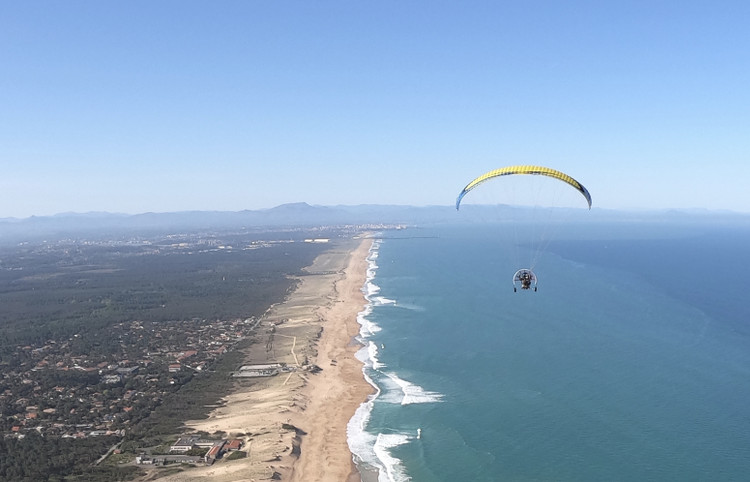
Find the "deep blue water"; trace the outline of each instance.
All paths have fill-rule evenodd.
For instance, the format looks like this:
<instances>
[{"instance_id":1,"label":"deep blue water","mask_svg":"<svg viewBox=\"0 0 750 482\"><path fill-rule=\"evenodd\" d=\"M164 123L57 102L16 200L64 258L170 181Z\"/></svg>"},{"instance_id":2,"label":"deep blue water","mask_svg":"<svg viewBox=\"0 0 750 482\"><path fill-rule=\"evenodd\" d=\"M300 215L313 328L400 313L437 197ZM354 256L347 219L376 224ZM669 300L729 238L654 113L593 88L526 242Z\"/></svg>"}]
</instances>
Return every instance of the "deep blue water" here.
<instances>
[{"instance_id":1,"label":"deep blue water","mask_svg":"<svg viewBox=\"0 0 750 482\"><path fill-rule=\"evenodd\" d=\"M538 263L539 292L512 292L511 276L518 267L506 254L514 249L491 227L469 227L403 231L403 239L386 238L376 244L368 293L371 305L362 316L366 374L381 391L350 422L350 444L363 465L379 467L381 480L448 481L555 480L747 480L750 469L750 310L745 293L750 286L749 231L735 228L628 226L587 226L558 234Z\"/></svg>"}]
</instances>

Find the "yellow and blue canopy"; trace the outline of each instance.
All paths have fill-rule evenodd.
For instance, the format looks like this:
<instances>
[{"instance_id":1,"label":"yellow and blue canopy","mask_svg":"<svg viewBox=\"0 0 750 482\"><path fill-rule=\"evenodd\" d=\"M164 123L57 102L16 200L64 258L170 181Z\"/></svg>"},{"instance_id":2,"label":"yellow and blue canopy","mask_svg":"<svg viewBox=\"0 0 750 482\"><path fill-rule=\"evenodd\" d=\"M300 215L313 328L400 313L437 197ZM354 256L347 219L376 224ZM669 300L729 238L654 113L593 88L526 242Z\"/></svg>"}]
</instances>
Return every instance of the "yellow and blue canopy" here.
<instances>
[{"instance_id":1,"label":"yellow and blue canopy","mask_svg":"<svg viewBox=\"0 0 750 482\"><path fill-rule=\"evenodd\" d=\"M592 203L591 196L586 188L572 177L562 172L546 167L530 165L515 165L493 170L486 173L478 177L472 181L462 190L457 199L456 204L456 208L458 211L462 199L468 192L484 182L491 179L501 176L523 174L538 175L542 175L554 178L564 182L570 185L579 191L585 198L590 210Z\"/></svg>"}]
</instances>

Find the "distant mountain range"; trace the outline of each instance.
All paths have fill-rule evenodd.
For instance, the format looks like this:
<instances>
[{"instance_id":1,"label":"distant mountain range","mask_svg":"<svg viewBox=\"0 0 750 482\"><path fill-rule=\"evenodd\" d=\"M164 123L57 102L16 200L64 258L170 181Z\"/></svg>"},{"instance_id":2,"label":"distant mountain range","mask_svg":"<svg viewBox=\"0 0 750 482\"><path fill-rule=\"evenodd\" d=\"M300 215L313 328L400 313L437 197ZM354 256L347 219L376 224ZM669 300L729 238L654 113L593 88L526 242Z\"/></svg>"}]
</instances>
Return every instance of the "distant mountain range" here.
<instances>
[{"instance_id":1,"label":"distant mountain range","mask_svg":"<svg viewBox=\"0 0 750 482\"><path fill-rule=\"evenodd\" d=\"M237 228L272 228L307 227L366 224L402 224L414 226L484 222L492 218L502 218L504 212L510 213L525 209L506 206L465 206L458 213L453 206L421 206L388 205L318 206L302 202L281 205L270 209L235 211L192 211L161 213L147 213L132 215L101 212L79 213L63 213L52 216L22 218L0 218L0 241L98 231L110 233L114 232L230 229ZM594 208L590 211L578 209L570 219L575 222L725 222L729 223L740 222L750 223L750 214L737 213L726 211L688 210L620 211Z\"/></svg>"}]
</instances>

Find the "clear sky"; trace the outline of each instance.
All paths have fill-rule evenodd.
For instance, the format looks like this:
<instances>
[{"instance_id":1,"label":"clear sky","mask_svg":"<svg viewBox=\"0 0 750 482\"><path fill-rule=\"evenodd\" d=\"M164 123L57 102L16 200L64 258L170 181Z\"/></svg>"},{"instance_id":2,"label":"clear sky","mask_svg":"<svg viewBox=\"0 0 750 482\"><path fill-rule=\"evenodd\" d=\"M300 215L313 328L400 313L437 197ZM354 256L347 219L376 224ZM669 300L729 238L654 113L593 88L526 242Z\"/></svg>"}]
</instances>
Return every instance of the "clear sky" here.
<instances>
[{"instance_id":1,"label":"clear sky","mask_svg":"<svg viewBox=\"0 0 750 482\"><path fill-rule=\"evenodd\" d=\"M262 209L284 203L452 205L460 189L474 177L490 169L515 164L541 164L567 172L588 187L598 208L702 208L750 211L750 2L744 1L387 1L128 1L124 2L0 0L0 217L23 217L73 211L145 212Z\"/></svg>"}]
</instances>

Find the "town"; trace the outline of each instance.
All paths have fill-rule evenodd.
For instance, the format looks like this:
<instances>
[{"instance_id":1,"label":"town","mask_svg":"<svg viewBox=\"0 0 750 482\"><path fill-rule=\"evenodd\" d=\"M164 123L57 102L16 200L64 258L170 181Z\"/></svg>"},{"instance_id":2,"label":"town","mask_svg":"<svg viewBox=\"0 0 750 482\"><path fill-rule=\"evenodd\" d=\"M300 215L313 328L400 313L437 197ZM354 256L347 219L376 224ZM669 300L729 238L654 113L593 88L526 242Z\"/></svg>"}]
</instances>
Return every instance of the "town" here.
<instances>
[{"instance_id":1,"label":"town","mask_svg":"<svg viewBox=\"0 0 750 482\"><path fill-rule=\"evenodd\" d=\"M337 239L349 239L364 233L401 226L354 225L286 230L237 230L222 232L159 233L65 237L0 245L0 382L0 449L9 455L0 462L0 480L45 473L68 473L106 469L118 464L141 467L178 463L211 463L221 456L242 457L241 438L227 434L184 434L182 422L200 417L237 383L251 383L255 374L244 365L242 351L251 346L257 325L269 307L285 298L318 254L334 245ZM46 454L71 454L39 460L21 456L29 446L47 445ZM192 436L202 441L187 451L172 448ZM104 471L90 477L97 480L111 480L112 473ZM79 444L73 457L69 443ZM279 366L270 371L290 369Z\"/></svg>"},{"instance_id":2,"label":"town","mask_svg":"<svg viewBox=\"0 0 750 482\"><path fill-rule=\"evenodd\" d=\"M89 354L80 351L87 343L76 343L82 335L77 333L71 339L63 341L48 340L43 346L20 346L13 355L18 362L12 369L4 370L0 398L3 418L0 422L1 431L19 434L34 430L41 434L68 437L84 437L116 434L121 435L128 426L148 415L168 393L174 393L196 373L208 369L214 360L252 332L255 320L250 318L221 321L195 320L175 322L139 322L117 323L109 328L108 338L116 343L107 345L120 349L108 353L96 352Z\"/></svg>"}]
</instances>

